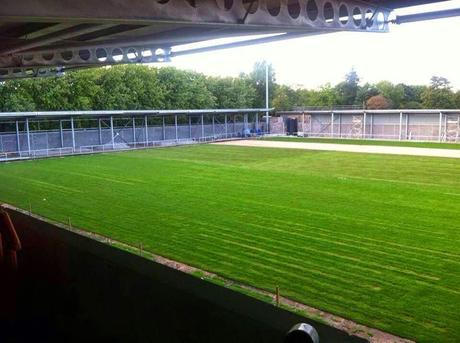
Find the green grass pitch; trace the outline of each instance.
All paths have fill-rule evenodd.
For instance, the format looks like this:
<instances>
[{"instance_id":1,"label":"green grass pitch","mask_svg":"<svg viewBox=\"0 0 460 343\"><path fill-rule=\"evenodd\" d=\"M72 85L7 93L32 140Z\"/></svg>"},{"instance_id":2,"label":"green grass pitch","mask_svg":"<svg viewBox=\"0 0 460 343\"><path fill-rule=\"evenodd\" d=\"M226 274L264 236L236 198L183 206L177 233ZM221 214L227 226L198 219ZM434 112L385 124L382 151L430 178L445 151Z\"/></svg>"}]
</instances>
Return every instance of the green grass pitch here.
<instances>
[{"instance_id":1,"label":"green grass pitch","mask_svg":"<svg viewBox=\"0 0 460 343\"><path fill-rule=\"evenodd\" d=\"M288 137L284 136L277 137L266 137L262 140L283 141L287 141L311 143L325 143L340 144L363 145L391 146L425 148L446 149L460 149L460 143L450 143L428 142L402 141L379 140L359 139L344 139L330 138L300 137L292 136Z\"/></svg>"},{"instance_id":2,"label":"green grass pitch","mask_svg":"<svg viewBox=\"0 0 460 343\"><path fill-rule=\"evenodd\" d=\"M206 145L198 145L0 164L0 200L27 209L30 201L34 212L58 221L67 222L69 216L73 225L106 235L118 240L134 244L142 242L145 249L219 274L225 277L272 291L279 285L282 295L365 324L422 342L460 342L460 160L450 159Z\"/></svg>"}]
</instances>

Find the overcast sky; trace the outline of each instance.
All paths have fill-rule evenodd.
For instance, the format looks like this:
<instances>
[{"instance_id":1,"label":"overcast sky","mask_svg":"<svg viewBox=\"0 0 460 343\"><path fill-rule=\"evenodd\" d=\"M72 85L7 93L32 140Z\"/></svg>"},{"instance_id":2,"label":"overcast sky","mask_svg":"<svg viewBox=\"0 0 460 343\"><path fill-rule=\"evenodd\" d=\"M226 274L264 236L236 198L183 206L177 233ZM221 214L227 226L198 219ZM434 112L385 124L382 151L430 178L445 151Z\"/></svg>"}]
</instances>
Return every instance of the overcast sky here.
<instances>
[{"instance_id":1,"label":"overcast sky","mask_svg":"<svg viewBox=\"0 0 460 343\"><path fill-rule=\"evenodd\" d=\"M410 84L428 84L432 75L448 77L455 89L460 90L460 17L399 25L391 25L389 33L340 32L254 46L205 53L174 58L172 63L168 64L183 69L195 70L209 75L236 76L241 72L249 72L256 61L267 60L273 64L276 72L276 78L279 83L309 88L315 88L327 83L335 84L341 81L346 73L353 67L357 70L362 82L377 82L381 80L387 80L397 83L402 82ZM415 7L398 11L398 15L436 9L453 8L460 8L460 0L455 0L440 4Z\"/></svg>"}]
</instances>

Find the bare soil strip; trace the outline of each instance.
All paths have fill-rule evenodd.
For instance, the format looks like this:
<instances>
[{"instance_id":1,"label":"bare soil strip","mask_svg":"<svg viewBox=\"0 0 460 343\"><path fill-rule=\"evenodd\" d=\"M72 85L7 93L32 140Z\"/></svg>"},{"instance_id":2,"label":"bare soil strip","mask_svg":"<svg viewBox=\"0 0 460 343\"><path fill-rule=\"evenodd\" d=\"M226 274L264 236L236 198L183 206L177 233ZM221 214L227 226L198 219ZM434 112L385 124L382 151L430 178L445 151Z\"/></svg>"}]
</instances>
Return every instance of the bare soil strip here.
<instances>
[{"instance_id":1,"label":"bare soil strip","mask_svg":"<svg viewBox=\"0 0 460 343\"><path fill-rule=\"evenodd\" d=\"M419 156L453 158L460 158L460 150L448 149L417 148L413 147L380 146L368 145L354 145L342 144L320 143L294 142L269 141L246 139L248 140L238 140L213 143L213 144L239 146L255 147L276 148L299 149L310 150L333 151L361 153L382 154Z\"/></svg>"}]
</instances>

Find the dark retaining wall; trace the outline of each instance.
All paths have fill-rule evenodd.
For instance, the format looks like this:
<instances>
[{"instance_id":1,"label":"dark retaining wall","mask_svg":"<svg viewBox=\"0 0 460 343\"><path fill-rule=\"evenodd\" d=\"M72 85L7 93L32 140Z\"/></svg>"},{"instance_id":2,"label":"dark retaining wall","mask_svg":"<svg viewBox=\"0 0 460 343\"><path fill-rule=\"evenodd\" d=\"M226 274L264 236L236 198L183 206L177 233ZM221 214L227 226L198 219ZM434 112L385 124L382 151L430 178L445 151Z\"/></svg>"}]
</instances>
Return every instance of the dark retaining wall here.
<instances>
[{"instance_id":1,"label":"dark retaining wall","mask_svg":"<svg viewBox=\"0 0 460 343\"><path fill-rule=\"evenodd\" d=\"M314 322L263 302L135 255L69 231L37 218L29 216L13 209L7 208L22 241L23 249L19 254L19 269L17 274L0 274L0 342L230 342L282 342L285 332L294 324L301 322L311 323L317 330L322 342L365 342L323 324Z\"/></svg>"}]
</instances>

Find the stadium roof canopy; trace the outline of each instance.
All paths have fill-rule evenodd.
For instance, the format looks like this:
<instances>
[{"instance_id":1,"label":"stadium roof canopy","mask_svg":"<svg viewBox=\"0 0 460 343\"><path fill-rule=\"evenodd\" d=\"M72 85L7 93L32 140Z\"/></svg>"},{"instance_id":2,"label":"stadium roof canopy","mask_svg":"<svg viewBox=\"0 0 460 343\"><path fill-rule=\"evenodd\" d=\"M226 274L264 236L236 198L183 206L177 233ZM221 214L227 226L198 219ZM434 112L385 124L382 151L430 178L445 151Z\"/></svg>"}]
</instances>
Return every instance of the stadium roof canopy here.
<instances>
[{"instance_id":1,"label":"stadium roof canopy","mask_svg":"<svg viewBox=\"0 0 460 343\"><path fill-rule=\"evenodd\" d=\"M0 10L0 79L53 75L71 69L121 63L145 63L166 61L175 55L187 53L183 51L175 53L170 50L174 46L225 37L266 34L276 34L274 36L252 40L249 44L260 42L341 31L388 32L389 14L395 8L438 2L431 0L377 0L373 1L353 0L105 0L101 1L87 0L2 0Z\"/></svg>"}]
</instances>

